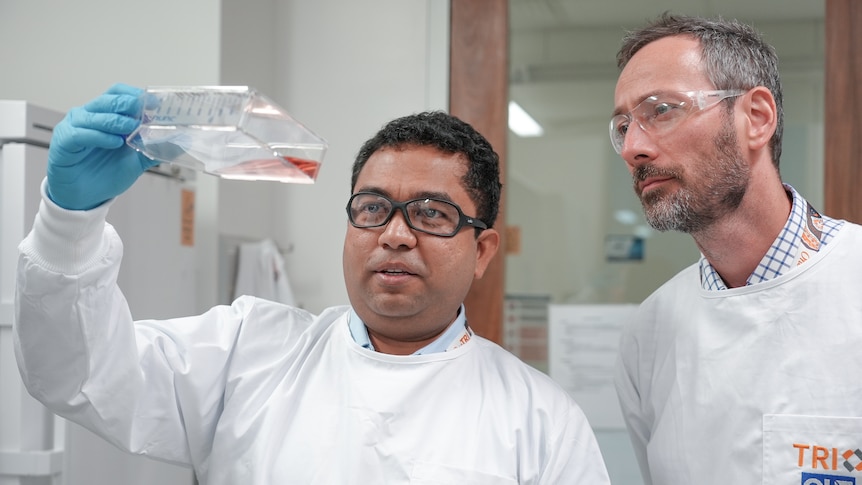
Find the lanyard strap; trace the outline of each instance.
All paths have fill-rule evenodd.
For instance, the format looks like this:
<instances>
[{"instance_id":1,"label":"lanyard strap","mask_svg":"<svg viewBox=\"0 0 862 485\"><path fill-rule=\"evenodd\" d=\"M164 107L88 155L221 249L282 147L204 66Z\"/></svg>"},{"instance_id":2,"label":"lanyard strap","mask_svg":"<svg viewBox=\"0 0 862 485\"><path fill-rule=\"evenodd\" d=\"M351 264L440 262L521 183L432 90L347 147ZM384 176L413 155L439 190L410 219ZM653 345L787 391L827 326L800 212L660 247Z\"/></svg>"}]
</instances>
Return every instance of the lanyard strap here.
<instances>
[{"instance_id":1,"label":"lanyard strap","mask_svg":"<svg viewBox=\"0 0 862 485\"><path fill-rule=\"evenodd\" d=\"M469 341L473 335L473 331L465 321L464 327L464 331L458 334L458 335L450 344L445 351L450 351L459 347L463 345Z\"/></svg>"},{"instance_id":2,"label":"lanyard strap","mask_svg":"<svg viewBox=\"0 0 862 485\"><path fill-rule=\"evenodd\" d=\"M796 258L796 266L799 266L811 260L814 255L818 252L822 245L821 241L824 224L821 214L806 201L806 215L800 238L800 244L798 244Z\"/></svg>"}]
</instances>

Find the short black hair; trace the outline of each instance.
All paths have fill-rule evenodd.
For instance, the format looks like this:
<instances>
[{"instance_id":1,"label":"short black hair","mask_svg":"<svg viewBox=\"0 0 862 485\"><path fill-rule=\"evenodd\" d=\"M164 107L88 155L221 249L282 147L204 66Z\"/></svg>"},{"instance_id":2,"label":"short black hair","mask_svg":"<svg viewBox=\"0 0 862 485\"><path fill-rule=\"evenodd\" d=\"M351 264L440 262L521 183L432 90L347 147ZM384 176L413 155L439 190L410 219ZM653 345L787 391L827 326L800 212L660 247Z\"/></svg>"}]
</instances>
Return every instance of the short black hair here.
<instances>
[{"instance_id":1,"label":"short black hair","mask_svg":"<svg viewBox=\"0 0 862 485\"><path fill-rule=\"evenodd\" d=\"M353 165L351 184L351 192L355 189L356 183L360 173L369 158L376 152L384 148L433 147L445 153L463 155L467 162L467 171L462 180L463 185L477 208L476 217L491 229L498 215L502 186L499 169L499 157L486 138L467 123L454 116L442 111L427 111L398 118L389 122L360 148Z\"/></svg>"}]
</instances>

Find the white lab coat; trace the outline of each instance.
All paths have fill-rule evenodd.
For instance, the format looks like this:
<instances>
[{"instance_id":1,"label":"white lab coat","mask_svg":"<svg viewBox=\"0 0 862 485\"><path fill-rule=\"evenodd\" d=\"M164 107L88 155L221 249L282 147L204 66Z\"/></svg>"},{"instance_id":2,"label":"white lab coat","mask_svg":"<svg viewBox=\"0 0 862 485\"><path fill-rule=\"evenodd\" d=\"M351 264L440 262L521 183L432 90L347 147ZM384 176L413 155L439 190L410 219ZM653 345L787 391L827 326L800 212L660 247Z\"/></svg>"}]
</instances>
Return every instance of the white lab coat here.
<instances>
[{"instance_id":1,"label":"white lab coat","mask_svg":"<svg viewBox=\"0 0 862 485\"><path fill-rule=\"evenodd\" d=\"M296 308L251 297L242 297L229 306L218 306L203 315L164 321L132 321L128 307L115 282L123 248L114 230L104 222L107 206L84 212L67 212L44 200L33 231L20 246L15 344L21 374L29 391L53 411L83 425L126 450L193 466L202 485L368 484L609 484L608 477L595 438L581 410L557 384L491 342L477 336L453 351L415 356L396 356L373 352L354 343L348 329L349 307L333 307L316 316Z\"/></svg>"},{"instance_id":2,"label":"white lab coat","mask_svg":"<svg viewBox=\"0 0 862 485\"><path fill-rule=\"evenodd\" d=\"M757 485L845 485L849 477L862 484L862 443L862 239L861 226L847 223L814 260L768 282L721 291L701 290L698 265L689 266L643 302L636 319L626 326L621 343L617 382L620 401L647 484L664 485L714 484Z\"/></svg>"}]
</instances>

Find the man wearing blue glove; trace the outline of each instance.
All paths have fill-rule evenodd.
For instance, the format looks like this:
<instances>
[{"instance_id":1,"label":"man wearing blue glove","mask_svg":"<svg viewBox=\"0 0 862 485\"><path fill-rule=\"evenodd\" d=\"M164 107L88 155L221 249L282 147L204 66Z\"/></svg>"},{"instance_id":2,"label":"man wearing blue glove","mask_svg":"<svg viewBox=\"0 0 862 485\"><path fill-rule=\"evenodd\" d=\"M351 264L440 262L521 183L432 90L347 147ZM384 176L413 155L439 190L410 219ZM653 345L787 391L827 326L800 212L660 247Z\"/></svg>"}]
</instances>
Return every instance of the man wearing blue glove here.
<instances>
[{"instance_id":1,"label":"man wearing blue glove","mask_svg":"<svg viewBox=\"0 0 862 485\"><path fill-rule=\"evenodd\" d=\"M125 450L193 467L201 485L342 484L609 484L608 476L591 429L579 407L557 384L494 344L472 333L462 303L474 279L480 278L500 245L495 223L501 191L497 156L488 142L469 125L443 112L427 112L392 120L362 146L354 163L343 257L344 277L351 306L330 307L320 314L248 296L200 315L161 321L134 321L116 281L123 245L105 218L111 204L152 162L122 143L136 126L140 89L117 85L91 103L71 111L54 133L41 206L32 231L21 244L14 335L19 367L28 391L53 411L92 430Z\"/></svg>"}]
</instances>

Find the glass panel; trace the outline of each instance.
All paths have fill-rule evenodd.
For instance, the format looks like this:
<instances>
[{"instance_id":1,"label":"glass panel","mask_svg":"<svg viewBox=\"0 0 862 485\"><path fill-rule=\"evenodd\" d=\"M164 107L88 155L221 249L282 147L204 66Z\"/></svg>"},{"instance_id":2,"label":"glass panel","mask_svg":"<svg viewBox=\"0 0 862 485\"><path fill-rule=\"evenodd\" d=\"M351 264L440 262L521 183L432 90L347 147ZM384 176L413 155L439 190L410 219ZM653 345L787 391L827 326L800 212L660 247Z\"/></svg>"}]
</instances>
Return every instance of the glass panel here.
<instances>
[{"instance_id":1,"label":"glass panel","mask_svg":"<svg viewBox=\"0 0 862 485\"><path fill-rule=\"evenodd\" d=\"M521 358L549 373L548 342L554 329L548 327L548 305L636 305L668 279L698 259L699 252L688 234L656 232L647 226L624 163L611 146L607 132L617 74L615 56L623 33L666 10L691 14L717 14L692 2L607 0L603 2L510 0L510 97L543 126L542 137L520 137L509 131L506 194L506 222L513 240L506 258L504 344ZM723 1L721 15L753 23L779 51L784 89L785 127L781 172L784 180L798 189L815 207L823 208L823 124L824 4L822 0L765 0L761 2ZM621 426L595 430L614 483L641 484L625 430ZM594 376L608 376L613 363L596 361ZM591 409L584 409L592 423Z\"/></svg>"},{"instance_id":2,"label":"glass panel","mask_svg":"<svg viewBox=\"0 0 862 485\"><path fill-rule=\"evenodd\" d=\"M672 275L697 260L699 253L688 234L656 232L646 225L623 160L612 150L607 132L617 74L615 56L622 33L661 12L678 6L673 2L654 0L634 3L619 1L598 2L510 0L510 96L545 128L541 137L520 137L509 131L506 224L516 233L519 244L511 245L506 259L506 291L508 300L542 298L553 304L638 303ZM784 89L785 129L781 169L784 180L800 190L815 206L823 206L823 0L767 0L763 2L729 2L721 14L753 23L779 51ZM687 8L686 13L712 14L695 9Z\"/></svg>"}]
</instances>

